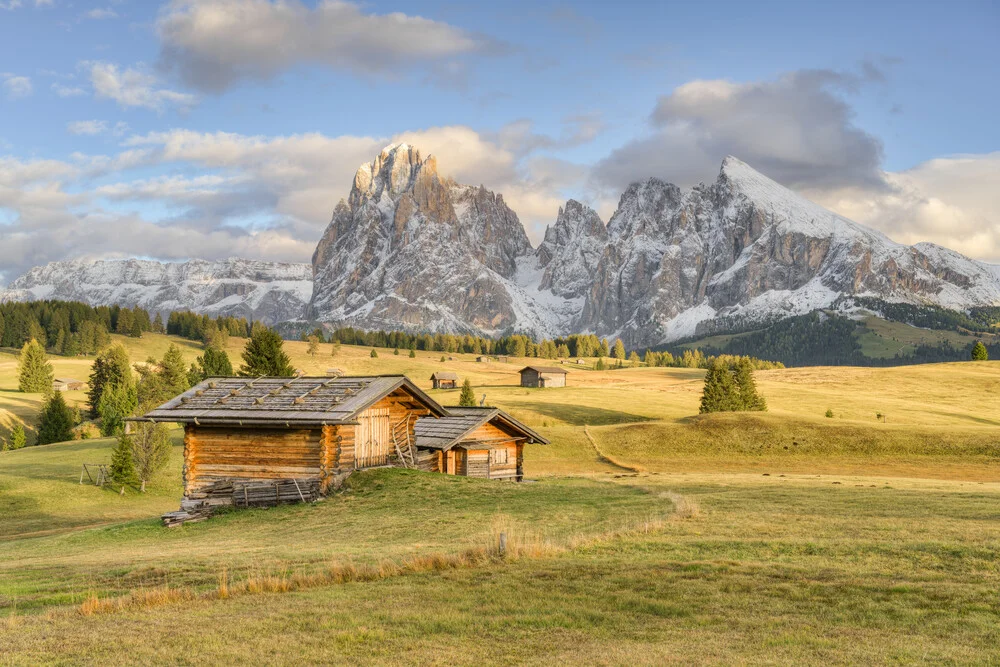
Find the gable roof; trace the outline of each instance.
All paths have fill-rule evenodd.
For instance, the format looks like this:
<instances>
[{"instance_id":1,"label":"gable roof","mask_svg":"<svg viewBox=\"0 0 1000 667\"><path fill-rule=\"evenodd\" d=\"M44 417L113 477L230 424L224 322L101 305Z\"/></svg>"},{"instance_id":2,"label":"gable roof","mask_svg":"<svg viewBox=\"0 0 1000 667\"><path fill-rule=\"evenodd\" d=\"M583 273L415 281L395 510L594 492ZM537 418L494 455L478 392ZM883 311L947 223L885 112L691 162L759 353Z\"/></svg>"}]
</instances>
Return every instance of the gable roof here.
<instances>
[{"instance_id":1,"label":"gable roof","mask_svg":"<svg viewBox=\"0 0 1000 667\"><path fill-rule=\"evenodd\" d=\"M432 374L431 379L444 380L454 380L458 381L459 377L457 372L449 371L438 371Z\"/></svg>"},{"instance_id":2,"label":"gable roof","mask_svg":"<svg viewBox=\"0 0 1000 667\"><path fill-rule=\"evenodd\" d=\"M53 382L57 383L70 384L78 383L83 384L83 382L72 378L54 378Z\"/></svg>"},{"instance_id":3,"label":"gable roof","mask_svg":"<svg viewBox=\"0 0 1000 667\"><path fill-rule=\"evenodd\" d=\"M548 440L499 408L489 407L447 407L448 415L440 418L421 417L414 423L415 443L417 447L422 447L447 450L458 444L472 431L487 423L496 422L518 433L530 442L549 444Z\"/></svg>"},{"instance_id":4,"label":"gable roof","mask_svg":"<svg viewBox=\"0 0 1000 667\"><path fill-rule=\"evenodd\" d=\"M436 415L446 415L446 410L404 376L393 376L262 378L210 378L139 418L144 421L158 421L212 425L243 425L300 426L351 423L368 407L400 388Z\"/></svg>"},{"instance_id":5,"label":"gable roof","mask_svg":"<svg viewBox=\"0 0 1000 667\"><path fill-rule=\"evenodd\" d=\"M522 373L528 370L532 370L538 373L550 373L567 374L568 372L566 369L559 367L530 365L518 371Z\"/></svg>"}]
</instances>

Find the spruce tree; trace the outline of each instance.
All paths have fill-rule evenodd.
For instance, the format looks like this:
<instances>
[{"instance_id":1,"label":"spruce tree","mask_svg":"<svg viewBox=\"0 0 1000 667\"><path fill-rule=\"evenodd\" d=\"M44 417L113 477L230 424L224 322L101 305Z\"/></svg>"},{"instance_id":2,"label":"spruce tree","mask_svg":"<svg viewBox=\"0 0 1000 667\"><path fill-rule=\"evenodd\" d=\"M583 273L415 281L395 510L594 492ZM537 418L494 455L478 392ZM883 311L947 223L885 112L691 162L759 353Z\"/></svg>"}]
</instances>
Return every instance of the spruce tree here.
<instances>
[{"instance_id":1,"label":"spruce tree","mask_svg":"<svg viewBox=\"0 0 1000 667\"><path fill-rule=\"evenodd\" d=\"M971 359L974 361L985 361L989 359L988 351L984 344L980 341L977 341L973 347L971 353Z\"/></svg>"},{"instance_id":2,"label":"spruce tree","mask_svg":"<svg viewBox=\"0 0 1000 667\"><path fill-rule=\"evenodd\" d=\"M459 402L459 406L468 407L475 407L477 404L475 394L470 379L466 378L462 386Z\"/></svg>"},{"instance_id":3,"label":"spruce tree","mask_svg":"<svg viewBox=\"0 0 1000 667\"><path fill-rule=\"evenodd\" d=\"M616 339L613 349L613 355L615 359L620 360L624 360L626 355L625 347L621 339Z\"/></svg>"},{"instance_id":4,"label":"spruce tree","mask_svg":"<svg viewBox=\"0 0 1000 667\"><path fill-rule=\"evenodd\" d=\"M10 450L15 450L23 448L26 446L26 436L23 425L18 423L13 426L8 440L7 445Z\"/></svg>"},{"instance_id":5,"label":"spruce tree","mask_svg":"<svg viewBox=\"0 0 1000 667\"><path fill-rule=\"evenodd\" d=\"M73 436L72 430L74 426L73 413L66 403L61 392L55 392L47 400L42 409L39 423L37 444L41 445L72 440Z\"/></svg>"},{"instance_id":6,"label":"spruce tree","mask_svg":"<svg viewBox=\"0 0 1000 667\"><path fill-rule=\"evenodd\" d=\"M124 491L124 485L134 483L136 479L136 473L133 458L131 438L122 432L118 437L115 447L112 451L110 463L108 469L109 477L116 483L122 486L122 491Z\"/></svg>"},{"instance_id":7,"label":"spruce tree","mask_svg":"<svg viewBox=\"0 0 1000 667\"><path fill-rule=\"evenodd\" d=\"M175 396L189 389L188 379L186 367L181 350L177 345L172 343L168 348L159 365L165 389L171 396Z\"/></svg>"},{"instance_id":8,"label":"spruce tree","mask_svg":"<svg viewBox=\"0 0 1000 667\"><path fill-rule=\"evenodd\" d=\"M99 410L101 421L100 429L103 436L110 437L124 431L125 419L133 415L138 405L137 389L135 383L129 379L120 383L109 385L102 394L99 404Z\"/></svg>"},{"instance_id":9,"label":"spruce tree","mask_svg":"<svg viewBox=\"0 0 1000 667\"><path fill-rule=\"evenodd\" d=\"M377 358L378 356L378 354L375 348L372 348L370 353L370 357L373 358Z\"/></svg>"},{"instance_id":10,"label":"spruce tree","mask_svg":"<svg viewBox=\"0 0 1000 667\"><path fill-rule=\"evenodd\" d=\"M746 411L767 411L766 400L758 393L753 375L752 365L749 359L742 357L736 364L734 380L738 394L738 409Z\"/></svg>"},{"instance_id":11,"label":"spruce tree","mask_svg":"<svg viewBox=\"0 0 1000 667\"><path fill-rule=\"evenodd\" d=\"M409 351L409 358L416 358L416 354L415 349L412 349L412 347Z\"/></svg>"},{"instance_id":12,"label":"spruce tree","mask_svg":"<svg viewBox=\"0 0 1000 667\"><path fill-rule=\"evenodd\" d=\"M708 413L735 410L739 408L739 393L729 366L716 359L711 365L706 375L699 413Z\"/></svg>"},{"instance_id":13,"label":"spruce tree","mask_svg":"<svg viewBox=\"0 0 1000 667\"><path fill-rule=\"evenodd\" d=\"M53 369L46 356L45 350L37 340L33 339L23 345L18 362L18 386L20 391L28 393L38 393L47 394L53 392Z\"/></svg>"},{"instance_id":14,"label":"spruce tree","mask_svg":"<svg viewBox=\"0 0 1000 667\"><path fill-rule=\"evenodd\" d=\"M608 343L606 339L601 339L598 347L597 356L602 357L607 357L610 355L610 351Z\"/></svg>"},{"instance_id":15,"label":"spruce tree","mask_svg":"<svg viewBox=\"0 0 1000 667\"><path fill-rule=\"evenodd\" d=\"M152 330L156 333L161 334L165 332L165 330L161 314L158 312L155 316L152 326Z\"/></svg>"},{"instance_id":16,"label":"spruce tree","mask_svg":"<svg viewBox=\"0 0 1000 667\"><path fill-rule=\"evenodd\" d=\"M243 353L243 364L239 371L239 375L249 377L269 376L278 377L292 377L295 373L287 354L283 351L283 340L278 333L264 326L255 325Z\"/></svg>"},{"instance_id":17,"label":"spruce tree","mask_svg":"<svg viewBox=\"0 0 1000 667\"><path fill-rule=\"evenodd\" d=\"M131 446L132 459L134 464L135 474L141 484L140 492L145 492L146 483L150 480L153 475L164 467L169 459L171 448L168 429L165 424L143 422L136 425L135 432L128 438Z\"/></svg>"},{"instance_id":18,"label":"spruce tree","mask_svg":"<svg viewBox=\"0 0 1000 667\"><path fill-rule=\"evenodd\" d=\"M98 409L101 397L106 386L113 384L121 384L134 381L127 351L123 345L116 344L101 352L94 361L89 381L89 390L88 394L91 418L96 419L100 416Z\"/></svg>"}]
</instances>

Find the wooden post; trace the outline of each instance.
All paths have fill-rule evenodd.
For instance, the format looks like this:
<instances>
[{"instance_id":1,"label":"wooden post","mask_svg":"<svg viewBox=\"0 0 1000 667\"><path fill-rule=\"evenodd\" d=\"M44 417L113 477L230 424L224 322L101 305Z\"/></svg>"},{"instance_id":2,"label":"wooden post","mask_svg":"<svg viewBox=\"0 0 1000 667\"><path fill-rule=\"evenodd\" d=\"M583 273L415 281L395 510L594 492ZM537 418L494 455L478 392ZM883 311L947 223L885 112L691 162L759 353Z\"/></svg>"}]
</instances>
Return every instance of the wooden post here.
<instances>
[{"instance_id":1,"label":"wooden post","mask_svg":"<svg viewBox=\"0 0 1000 667\"><path fill-rule=\"evenodd\" d=\"M498 552L500 557L504 558L506 554L507 542L507 535L505 532L501 532L499 538L499 547Z\"/></svg>"}]
</instances>

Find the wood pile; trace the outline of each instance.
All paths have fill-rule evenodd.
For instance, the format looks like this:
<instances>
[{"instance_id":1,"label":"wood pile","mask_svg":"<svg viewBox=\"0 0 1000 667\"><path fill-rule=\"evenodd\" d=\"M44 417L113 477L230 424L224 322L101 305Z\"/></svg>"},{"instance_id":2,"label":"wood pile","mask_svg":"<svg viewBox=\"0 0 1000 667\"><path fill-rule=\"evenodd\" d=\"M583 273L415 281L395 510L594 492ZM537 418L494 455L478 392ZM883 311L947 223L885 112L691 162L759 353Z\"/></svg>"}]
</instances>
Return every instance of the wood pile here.
<instances>
[{"instance_id":1,"label":"wood pile","mask_svg":"<svg viewBox=\"0 0 1000 667\"><path fill-rule=\"evenodd\" d=\"M209 518L213 510L212 506L204 502L198 502L184 501L180 510L164 514L161 518L164 525L169 528L177 527L186 523L190 523L203 521Z\"/></svg>"}]
</instances>

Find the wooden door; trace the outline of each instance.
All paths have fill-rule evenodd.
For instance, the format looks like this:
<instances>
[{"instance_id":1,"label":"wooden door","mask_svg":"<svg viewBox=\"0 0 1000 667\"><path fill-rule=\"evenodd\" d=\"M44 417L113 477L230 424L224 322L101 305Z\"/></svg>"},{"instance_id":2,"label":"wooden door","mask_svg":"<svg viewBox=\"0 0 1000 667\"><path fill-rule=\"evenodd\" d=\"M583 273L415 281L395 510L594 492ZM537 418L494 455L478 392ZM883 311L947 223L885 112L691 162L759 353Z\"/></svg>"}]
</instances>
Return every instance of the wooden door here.
<instances>
[{"instance_id":1,"label":"wooden door","mask_svg":"<svg viewBox=\"0 0 1000 667\"><path fill-rule=\"evenodd\" d=\"M390 412L388 408L372 408L362 413L359 417L355 433L355 468L363 468L388 464L391 451L393 447L391 436L390 419Z\"/></svg>"}]
</instances>

